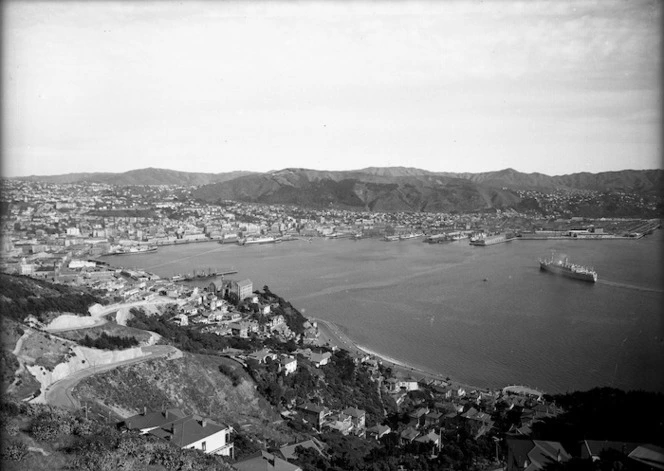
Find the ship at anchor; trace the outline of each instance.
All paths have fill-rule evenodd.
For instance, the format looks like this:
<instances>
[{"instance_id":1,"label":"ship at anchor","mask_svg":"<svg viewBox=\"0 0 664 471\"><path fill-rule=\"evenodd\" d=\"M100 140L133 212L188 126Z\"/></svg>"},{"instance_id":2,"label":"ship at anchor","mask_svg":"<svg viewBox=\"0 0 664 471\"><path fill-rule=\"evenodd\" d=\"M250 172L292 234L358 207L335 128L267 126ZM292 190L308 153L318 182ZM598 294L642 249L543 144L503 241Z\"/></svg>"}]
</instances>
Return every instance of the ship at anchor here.
<instances>
[{"instance_id":1,"label":"ship at anchor","mask_svg":"<svg viewBox=\"0 0 664 471\"><path fill-rule=\"evenodd\" d=\"M540 259L539 262L541 270L566 277L595 283L598 278L596 271L591 268L576 264L570 263L566 257L563 259L555 259L553 253L549 259Z\"/></svg>"}]
</instances>

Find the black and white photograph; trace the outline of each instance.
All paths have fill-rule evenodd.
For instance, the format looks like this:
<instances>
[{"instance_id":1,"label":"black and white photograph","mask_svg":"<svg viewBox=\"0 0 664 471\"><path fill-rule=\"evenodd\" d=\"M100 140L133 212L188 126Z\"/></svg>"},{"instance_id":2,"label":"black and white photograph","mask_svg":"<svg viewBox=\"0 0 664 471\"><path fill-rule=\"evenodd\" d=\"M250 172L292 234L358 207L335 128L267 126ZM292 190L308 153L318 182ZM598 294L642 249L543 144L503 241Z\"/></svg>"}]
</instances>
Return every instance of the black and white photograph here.
<instances>
[{"instance_id":1,"label":"black and white photograph","mask_svg":"<svg viewBox=\"0 0 664 471\"><path fill-rule=\"evenodd\" d=\"M662 158L662 2L655 0L98 0L6 0L1 3L2 127L0 181L0 469L21 471L205 471L664 471L664 162Z\"/></svg>"}]
</instances>

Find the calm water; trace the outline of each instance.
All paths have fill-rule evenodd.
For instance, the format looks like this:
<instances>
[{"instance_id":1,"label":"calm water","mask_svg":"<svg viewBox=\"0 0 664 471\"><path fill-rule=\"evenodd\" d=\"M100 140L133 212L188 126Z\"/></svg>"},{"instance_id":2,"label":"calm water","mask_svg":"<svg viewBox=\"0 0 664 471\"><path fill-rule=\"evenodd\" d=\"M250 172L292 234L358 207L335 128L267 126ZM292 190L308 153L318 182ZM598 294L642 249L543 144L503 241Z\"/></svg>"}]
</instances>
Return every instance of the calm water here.
<instances>
[{"instance_id":1,"label":"calm water","mask_svg":"<svg viewBox=\"0 0 664 471\"><path fill-rule=\"evenodd\" d=\"M662 324L663 274L661 251L664 238L661 230L639 241L519 241L488 247L473 247L464 241L429 246L420 240L397 242L313 239L272 245L236 246L210 243L163 247L155 254L106 258L112 264L145 268L163 277L196 269L234 267L241 272L235 277L252 279L256 290L268 285L272 291L288 299L305 314L338 323L358 344L380 353L476 386L499 387L514 383L534 386L551 393L600 386L664 391L664 332ZM536 260L552 251L567 254L572 261L595 267L601 280L596 284L561 278L540 271Z\"/></svg>"}]
</instances>

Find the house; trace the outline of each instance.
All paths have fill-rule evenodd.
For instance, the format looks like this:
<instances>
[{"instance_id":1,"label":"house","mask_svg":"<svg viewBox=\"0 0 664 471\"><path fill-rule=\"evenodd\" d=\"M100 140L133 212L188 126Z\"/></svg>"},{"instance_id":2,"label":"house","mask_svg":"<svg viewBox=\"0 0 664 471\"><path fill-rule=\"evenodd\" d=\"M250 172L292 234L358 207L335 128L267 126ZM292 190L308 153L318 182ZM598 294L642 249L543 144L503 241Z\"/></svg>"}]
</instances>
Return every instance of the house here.
<instances>
[{"instance_id":1,"label":"house","mask_svg":"<svg viewBox=\"0 0 664 471\"><path fill-rule=\"evenodd\" d=\"M322 425L325 418L331 414L328 408L310 403L305 404L301 405L296 408L304 420L308 423L312 424L316 429L320 430Z\"/></svg>"},{"instance_id":2,"label":"house","mask_svg":"<svg viewBox=\"0 0 664 471\"><path fill-rule=\"evenodd\" d=\"M353 426L353 430L356 435L364 435L366 425L366 412L363 410L351 407L350 407L343 410L342 413L350 417Z\"/></svg>"},{"instance_id":3,"label":"house","mask_svg":"<svg viewBox=\"0 0 664 471\"><path fill-rule=\"evenodd\" d=\"M420 435L419 432L412 427L407 427L407 428L403 430L400 434L400 440L401 444L411 443L416 438Z\"/></svg>"},{"instance_id":4,"label":"house","mask_svg":"<svg viewBox=\"0 0 664 471\"><path fill-rule=\"evenodd\" d=\"M335 430L343 435L348 435L353 428L353 424L350 416L340 413L329 416L323 427L331 430Z\"/></svg>"},{"instance_id":5,"label":"house","mask_svg":"<svg viewBox=\"0 0 664 471\"><path fill-rule=\"evenodd\" d=\"M424 425L426 416L429 412L429 409L426 407L421 407L409 413L408 416L410 420L411 425L415 428L419 428L419 427Z\"/></svg>"},{"instance_id":6,"label":"house","mask_svg":"<svg viewBox=\"0 0 664 471\"><path fill-rule=\"evenodd\" d=\"M239 471L302 471L302 468L296 465L284 460L273 454L263 451L261 451L241 461L234 463L233 467Z\"/></svg>"},{"instance_id":7,"label":"house","mask_svg":"<svg viewBox=\"0 0 664 471\"><path fill-rule=\"evenodd\" d=\"M367 429L366 433L368 438L372 438L373 439L378 440L387 434L391 432L391 428L386 425L377 425Z\"/></svg>"},{"instance_id":8,"label":"house","mask_svg":"<svg viewBox=\"0 0 664 471\"><path fill-rule=\"evenodd\" d=\"M504 471L536 471L544 469L548 465L568 461L571 457L559 442L532 440L529 438L506 438L508 450L507 463Z\"/></svg>"},{"instance_id":9,"label":"house","mask_svg":"<svg viewBox=\"0 0 664 471\"><path fill-rule=\"evenodd\" d=\"M480 412L472 406L469 410L459 416L464 421L464 425L469 432L477 438L481 436L490 430L494 423L489 415L483 412Z\"/></svg>"},{"instance_id":10,"label":"house","mask_svg":"<svg viewBox=\"0 0 664 471\"><path fill-rule=\"evenodd\" d=\"M433 411L431 411L425 415L425 421L424 425L428 427L437 427L441 424L443 415L441 412Z\"/></svg>"},{"instance_id":11,"label":"house","mask_svg":"<svg viewBox=\"0 0 664 471\"><path fill-rule=\"evenodd\" d=\"M594 461L598 461L602 453L608 450L612 450L617 451L625 455L628 455L640 445L638 443L624 442L600 440L584 440L581 451L581 458L586 459L590 458Z\"/></svg>"},{"instance_id":12,"label":"house","mask_svg":"<svg viewBox=\"0 0 664 471\"><path fill-rule=\"evenodd\" d=\"M315 438L311 438L311 439L297 443L289 445L282 446L279 450L279 452L285 460L297 460L297 455L296 448L299 447L311 449L317 452L320 456L325 457L324 448L324 444Z\"/></svg>"},{"instance_id":13,"label":"house","mask_svg":"<svg viewBox=\"0 0 664 471\"><path fill-rule=\"evenodd\" d=\"M117 424L119 428L129 430L139 430L142 435L156 428L170 423L176 420L183 419L186 415L179 409L173 408L162 411L152 412L148 412L145 407L142 413L132 416Z\"/></svg>"},{"instance_id":14,"label":"house","mask_svg":"<svg viewBox=\"0 0 664 471\"><path fill-rule=\"evenodd\" d=\"M639 446L631 452L628 456L630 459L640 464L642 468L651 470L654 469L664 470L664 449L655 445L648 444Z\"/></svg>"},{"instance_id":15,"label":"house","mask_svg":"<svg viewBox=\"0 0 664 471\"><path fill-rule=\"evenodd\" d=\"M149 434L168 441L173 444L183 449L196 449L202 451L207 454L214 454L232 457L234 453L233 444L230 440L231 427L226 425L214 422L212 420L195 415L190 415L159 426L148 431Z\"/></svg>"},{"instance_id":16,"label":"house","mask_svg":"<svg viewBox=\"0 0 664 471\"><path fill-rule=\"evenodd\" d=\"M247 355L247 359L251 359L256 360L259 364L266 363L268 359L273 360L277 360L277 355L274 353L266 349L260 350Z\"/></svg>"},{"instance_id":17,"label":"house","mask_svg":"<svg viewBox=\"0 0 664 471\"><path fill-rule=\"evenodd\" d=\"M388 392L392 393L400 391L414 391L419 389L419 385L417 380L410 378L401 379L397 378L391 378L387 380L387 384Z\"/></svg>"},{"instance_id":18,"label":"house","mask_svg":"<svg viewBox=\"0 0 664 471\"><path fill-rule=\"evenodd\" d=\"M175 323L181 326L187 326L188 324L188 316L185 314L178 314L171 320Z\"/></svg>"},{"instance_id":19,"label":"house","mask_svg":"<svg viewBox=\"0 0 664 471\"><path fill-rule=\"evenodd\" d=\"M435 452L439 452L442 447L442 442L441 435L432 430L428 434L420 436L415 439L416 442L425 443L429 443L433 444Z\"/></svg>"},{"instance_id":20,"label":"house","mask_svg":"<svg viewBox=\"0 0 664 471\"><path fill-rule=\"evenodd\" d=\"M284 372L284 375L288 375L294 373L297 369L297 359L292 356L282 355L280 359L281 370Z\"/></svg>"},{"instance_id":21,"label":"house","mask_svg":"<svg viewBox=\"0 0 664 471\"><path fill-rule=\"evenodd\" d=\"M297 350L296 353L301 355L310 361L314 366L318 368L318 367L326 365L331 357L331 352L327 352L319 353L313 352L308 348L304 350Z\"/></svg>"}]
</instances>

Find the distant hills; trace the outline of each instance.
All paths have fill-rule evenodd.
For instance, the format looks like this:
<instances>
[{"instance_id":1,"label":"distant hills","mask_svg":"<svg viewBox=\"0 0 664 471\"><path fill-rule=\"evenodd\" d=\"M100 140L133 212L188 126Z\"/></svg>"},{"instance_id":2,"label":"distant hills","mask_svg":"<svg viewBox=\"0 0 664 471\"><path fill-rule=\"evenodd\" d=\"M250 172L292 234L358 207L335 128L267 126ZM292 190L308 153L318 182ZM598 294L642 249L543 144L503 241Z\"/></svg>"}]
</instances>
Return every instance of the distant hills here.
<instances>
[{"instance_id":1,"label":"distant hills","mask_svg":"<svg viewBox=\"0 0 664 471\"><path fill-rule=\"evenodd\" d=\"M172 185L197 186L226 181L253 173L245 171L236 171L224 173L216 173L186 172L164 169L146 168L119 173L75 173L52 176L32 176L15 178L16 180L31 181L40 181L59 184L89 182L124 186L137 185Z\"/></svg>"},{"instance_id":2,"label":"distant hills","mask_svg":"<svg viewBox=\"0 0 664 471\"><path fill-rule=\"evenodd\" d=\"M432 172L410 167L371 167L363 169L346 171L326 171L298 168L291 168L263 173L241 172L217 173L196 173L150 168L120 173L85 173L43 177L32 176L19 179L60 183L95 182L119 185L195 185L194 196L209 203L227 200L273 204L290 204L320 208L330 207L376 211L472 211L494 208L521 208L523 201L515 190L534 190L549 192L556 189L571 190L589 190L614 193L625 192L651 198L660 198L664 187L664 170L629 170L595 173L582 173L554 176L537 173L522 173L510 168L498 171L475 173Z\"/></svg>"},{"instance_id":3,"label":"distant hills","mask_svg":"<svg viewBox=\"0 0 664 471\"><path fill-rule=\"evenodd\" d=\"M552 177L539 173L528 174L509 169L494 172L476 173L437 173L419 169L402 167L372 168L351 171L321 171L306 169L287 169L266 173L248 175L231 180L199 187L193 192L196 197L209 202L230 200L276 204L293 204L312 207L330 207L379 211L423 211L442 212L457 211L464 212L495 208L508 208L523 209L523 200L514 190L538 190L547 193L555 189L578 190L589 190L633 193L653 197L661 196L664 185L664 170L629 170L594 174L582 173Z\"/></svg>"}]
</instances>

